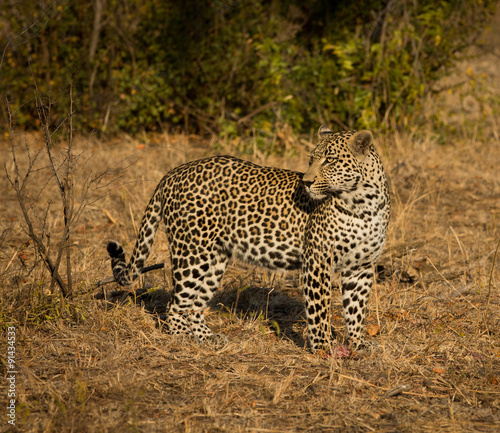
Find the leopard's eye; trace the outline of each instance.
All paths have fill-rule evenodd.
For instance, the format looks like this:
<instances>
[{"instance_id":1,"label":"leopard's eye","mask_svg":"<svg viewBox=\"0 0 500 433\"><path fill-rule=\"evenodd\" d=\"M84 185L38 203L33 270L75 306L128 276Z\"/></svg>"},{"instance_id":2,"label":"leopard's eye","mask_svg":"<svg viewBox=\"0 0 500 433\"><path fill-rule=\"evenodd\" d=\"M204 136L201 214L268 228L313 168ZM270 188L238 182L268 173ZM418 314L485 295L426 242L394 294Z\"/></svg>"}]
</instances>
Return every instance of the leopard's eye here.
<instances>
[{"instance_id":1,"label":"leopard's eye","mask_svg":"<svg viewBox=\"0 0 500 433\"><path fill-rule=\"evenodd\" d=\"M324 164L330 164L336 161L337 159L336 157L332 156L327 156L325 159Z\"/></svg>"}]
</instances>

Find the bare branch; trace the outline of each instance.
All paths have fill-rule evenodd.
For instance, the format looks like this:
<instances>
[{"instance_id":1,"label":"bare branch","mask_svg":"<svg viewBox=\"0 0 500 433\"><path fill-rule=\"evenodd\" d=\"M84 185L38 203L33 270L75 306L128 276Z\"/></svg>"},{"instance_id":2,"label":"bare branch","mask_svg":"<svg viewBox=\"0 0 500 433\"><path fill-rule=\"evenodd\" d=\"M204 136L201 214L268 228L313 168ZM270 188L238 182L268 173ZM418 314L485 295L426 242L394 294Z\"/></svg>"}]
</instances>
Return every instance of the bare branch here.
<instances>
[{"instance_id":1,"label":"bare branch","mask_svg":"<svg viewBox=\"0 0 500 433\"><path fill-rule=\"evenodd\" d=\"M106 4L106 0L93 0L94 10L94 17L93 26L89 48L89 63L92 64L94 60L95 54L98 44L102 22L102 17L104 9Z\"/></svg>"},{"instance_id":2,"label":"bare branch","mask_svg":"<svg viewBox=\"0 0 500 433\"><path fill-rule=\"evenodd\" d=\"M36 234L27 208L26 207L26 200L25 189L27 184L26 181L29 175L29 169L27 172L21 184L20 181L20 174L19 165L17 161L14 140L12 114L10 110L10 106L7 104L9 119L10 139L12 156L14 165L14 173L11 182L16 193L17 200L27 226L29 238L33 240L37 251L49 270L54 280L60 288L63 295L66 297L68 293L67 287L59 274L58 269L52 261L44 244L42 239Z\"/></svg>"}]
</instances>

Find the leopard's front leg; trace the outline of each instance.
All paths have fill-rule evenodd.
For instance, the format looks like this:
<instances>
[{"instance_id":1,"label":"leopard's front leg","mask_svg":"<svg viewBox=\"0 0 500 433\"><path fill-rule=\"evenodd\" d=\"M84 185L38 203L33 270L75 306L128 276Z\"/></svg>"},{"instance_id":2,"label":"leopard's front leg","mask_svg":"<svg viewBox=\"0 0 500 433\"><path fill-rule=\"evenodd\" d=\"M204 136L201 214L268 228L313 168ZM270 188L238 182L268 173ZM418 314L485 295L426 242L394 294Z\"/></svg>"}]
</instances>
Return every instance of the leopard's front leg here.
<instances>
[{"instance_id":1,"label":"leopard's front leg","mask_svg":"<svg viewBox=\"0 0 500 433\"><path fill-rule=\"evenodd\" d=\"M356 349L362 346L363 335L362 336L367 304L373 281L373 272L371 264L355 270L345 270L341 272L342 291L342 298L347 337L351 349Z\"/></svg>"},{"instance_id":2,"label":"leopard's front leg","mask_svg":"<svg viewBox=\"0 0 500 433\"><path fill-rule=\"evenodd\" d=\"M316 352L319 350L329 351L331 347L332 337L330 322L331 322L331 313L330 309L331 301L331 295L330 258L326 257L321 260L315 254L308 257L303 264L304 292L309 343L312 351Z\"/></svg>"}]
</instances>

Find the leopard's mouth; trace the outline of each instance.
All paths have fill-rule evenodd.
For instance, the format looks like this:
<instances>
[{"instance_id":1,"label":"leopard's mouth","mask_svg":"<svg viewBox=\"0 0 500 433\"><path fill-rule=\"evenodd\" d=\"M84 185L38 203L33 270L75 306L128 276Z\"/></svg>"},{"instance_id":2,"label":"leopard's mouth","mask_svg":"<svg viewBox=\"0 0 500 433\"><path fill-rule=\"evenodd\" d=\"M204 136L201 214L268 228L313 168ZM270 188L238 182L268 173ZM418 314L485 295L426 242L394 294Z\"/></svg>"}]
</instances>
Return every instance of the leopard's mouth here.
<instances>
[{"instance_id":1,"label":"leopard's mouth","mask_svg":"<svg viewBox=\"0 0 500 433\"><path fill-rule=\"evenodd\" d=\"M314 200L321 200L327 197L328 195L329 194L325 191L317 191L312 189L311 186L306 186L305 188L309 196Z\"/></svg>"},{"instance_id":2,"label":"leopard's mouth","mask_svg":"<svg viewBox=\"0 0 500 433\"><path fill-rule=\"evenodd\" d=\"M309 183L304 183L306 191L312 199L316 200L320 200L324 199L328 197L335 197L339 198L343 191L339 189L330 189L332 188L320 189L314 188L314 182Z\"/></svg>"},{"instance_id":3,"label":"leopard's mouth","mask_svg":"<svg viewBox=\"0 0 500 433\"><path fill-rule=\"evenodd\" d=\"M340 196L342 193L342 191L340 190L328 190L323 193L327 195L327 196L332 197L340 198Z\"/></svg>"}]
</instances>

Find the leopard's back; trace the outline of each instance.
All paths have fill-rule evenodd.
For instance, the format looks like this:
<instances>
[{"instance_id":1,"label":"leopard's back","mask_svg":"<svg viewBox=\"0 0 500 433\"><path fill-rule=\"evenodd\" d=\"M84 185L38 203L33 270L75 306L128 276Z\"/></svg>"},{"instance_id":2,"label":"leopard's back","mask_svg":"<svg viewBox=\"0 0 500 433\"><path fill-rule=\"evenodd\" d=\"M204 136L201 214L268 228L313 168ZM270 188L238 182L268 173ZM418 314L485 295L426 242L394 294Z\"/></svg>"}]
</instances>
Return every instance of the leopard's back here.
<instances>
[{"instance_id":1,"label":"leopard's back","mask_svg":"<svg viewBox=\"0 0 500 433\"><path fill-rule=\"evenodd\" d=\"M164 212L164 221L169 242L175 250L189 250L194 254L202 254L207 245L213 244L217 250L224 250L238 256L239 259L275 269L297 269L300 265L300 258L305 226L309 214L316 204L309 196L301 182L302 173L276 168L262 167L230 156L222 156L203 159L180 167L166 176L163 188Z\"/></svg>"}]
</instances>

